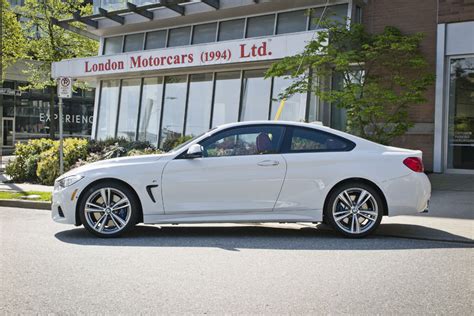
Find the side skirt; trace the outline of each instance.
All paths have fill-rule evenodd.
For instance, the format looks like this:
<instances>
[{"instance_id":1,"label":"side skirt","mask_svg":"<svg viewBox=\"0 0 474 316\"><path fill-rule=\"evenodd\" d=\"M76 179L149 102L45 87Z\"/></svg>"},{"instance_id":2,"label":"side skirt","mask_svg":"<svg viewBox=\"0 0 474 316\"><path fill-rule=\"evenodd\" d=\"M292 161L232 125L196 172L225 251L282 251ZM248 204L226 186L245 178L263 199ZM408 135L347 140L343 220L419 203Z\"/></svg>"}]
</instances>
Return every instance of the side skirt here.
<instances>
[{"instance_id":1,"label":"side skirt","mask_svg":"<svg viewBox=\"0 0 474 316\"><path fill-rule=\"evenodd\" d=\"M257 223L268 222L318 222L322 221L322 210L306 210L304 211L296 211L288 213L263 212L261 213L244 213L222 214L218 214L214 213L210 214L182 214L160 215L148 215L144 214L144 224L169 224L192 223L230 223L253 222Z\"/></svg>"}]
</instances>

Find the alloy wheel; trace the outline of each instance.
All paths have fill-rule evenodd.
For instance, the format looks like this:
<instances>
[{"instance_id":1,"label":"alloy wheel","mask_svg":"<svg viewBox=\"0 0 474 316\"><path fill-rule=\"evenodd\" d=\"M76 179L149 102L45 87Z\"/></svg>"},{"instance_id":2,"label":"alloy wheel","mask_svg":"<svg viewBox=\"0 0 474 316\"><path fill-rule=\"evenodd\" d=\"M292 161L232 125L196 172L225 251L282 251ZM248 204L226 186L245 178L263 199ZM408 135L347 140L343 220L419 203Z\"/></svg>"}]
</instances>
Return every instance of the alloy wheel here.
<instances>
[{"instance_id":1,"label":"alloy wheel","mask_svg":"<svg viewBox=\"0 0 474 316\"><path fill-rule=\"evenodd\" d=\"M95 231L101 234L113 234L118 232L125 228L130 220L131 214L131 203L125 194L116 188L106 187L93 192L88 198L85 204L84 212L85 218L89 226Z\"/></svg>"},{"instance_id":2,"label":"alloy wheel","mask_svg":"<svg viewBox=\"0 0 474 316\"><path fill-rule=\"evenodd\" d=\"M348 234L357 235L362 234L371 229L376 223L379 216L379 208L376 200L372 194L363 188L349 188L341 192L334 201L332 209L332 214L334 221L339 228Z\"/></svg>"}]
</instances>

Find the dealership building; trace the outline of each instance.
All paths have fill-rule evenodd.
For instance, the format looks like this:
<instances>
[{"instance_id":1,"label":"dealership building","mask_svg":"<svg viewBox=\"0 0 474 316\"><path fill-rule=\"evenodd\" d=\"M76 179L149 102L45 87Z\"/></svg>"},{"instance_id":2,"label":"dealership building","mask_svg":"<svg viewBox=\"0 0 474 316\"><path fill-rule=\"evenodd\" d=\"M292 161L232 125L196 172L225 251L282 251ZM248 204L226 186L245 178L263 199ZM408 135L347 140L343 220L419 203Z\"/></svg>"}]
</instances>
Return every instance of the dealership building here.
<instances>
[{"instance_id":1,"label":"dealership building","mask_svg":"<svg viewBox=\"0 0 474 316\"><path fill-rule=\"evenodd\" d=\"M66 60L53 65L54 77L66 76L91 82L96 88L92 133L92 138L125 137L132 140L145 140L159 147L180 136L197 135L223 123L252 120L273 120L280 104L279 95L292 81L284 78L265 78L265 72L273 62L302 51L308 41L315 37L319 29L317 19L323 15L343 21L347 16L354 22L364 23L370 32L379 32L387 25L396 26L406 33L421 32L425 34L422 49L437 80L427 93L427 103L410 107L410 119L415 123L408 133L395 141L394 145L423 150L426 169L438 172L474 172L474 2L467 0L462 1L438 0L405 1L371 0L366 1L308 0L279 1L275 0L213 0L191 1L121 1L103 0L94 2L95 14L59 22L64 25L78 20L88 26L88 31L100 37L100 53L95 57ZM345 129L345 112L334 105L322 102L310 92L293 95L286 102L280 119L296 121L322 121L325 125L340 129ZM315 73L314 78L335 89L341 84L337 75L319 79Z\"/></svg>"}]
</instances>

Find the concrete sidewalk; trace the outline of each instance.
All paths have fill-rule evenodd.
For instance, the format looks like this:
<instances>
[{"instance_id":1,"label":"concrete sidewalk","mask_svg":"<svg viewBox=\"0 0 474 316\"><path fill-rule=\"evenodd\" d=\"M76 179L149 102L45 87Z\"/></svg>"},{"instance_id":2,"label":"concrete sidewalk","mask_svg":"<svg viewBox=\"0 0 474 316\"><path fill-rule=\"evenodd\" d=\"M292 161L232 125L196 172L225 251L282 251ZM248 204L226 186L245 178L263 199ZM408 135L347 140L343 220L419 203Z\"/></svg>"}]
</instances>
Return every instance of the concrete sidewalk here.
<instances>
[{"instance_id":1,"label":"concrete sidewalk","mask_svg":"<svg viewBox=\"0 0 474 316\"><path fill-rule=\"evenodd\" d=\"M422 213L411 216L384 217L382 224L378 230L378 234L392 236L399 236L415 238L454 241L473 242L474 236L474 175L442 174L430 174L429 176L432 186L432 196L430 202L430 209L428 213Z\"/></svg>"}]
</instances>

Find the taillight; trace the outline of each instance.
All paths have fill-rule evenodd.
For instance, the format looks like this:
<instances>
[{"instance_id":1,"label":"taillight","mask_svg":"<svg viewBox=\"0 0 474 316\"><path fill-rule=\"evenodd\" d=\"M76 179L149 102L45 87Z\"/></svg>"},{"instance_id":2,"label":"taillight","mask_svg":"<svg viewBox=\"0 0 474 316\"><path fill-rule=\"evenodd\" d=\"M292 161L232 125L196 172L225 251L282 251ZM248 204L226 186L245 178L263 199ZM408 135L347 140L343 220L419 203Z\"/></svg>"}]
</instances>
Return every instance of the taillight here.
<instances>
[{"instance_id":1,"label":"taillight","mask_svg":"<svg viewBox=\"0 0 474 316\"><path fill-rule=\"evenodd\" d=\"M409 157L405 159L404 158L403 162L408 168L415 172L424 172L424 166L421 158L415 157Z\"/></svg>"}]
</instances>

